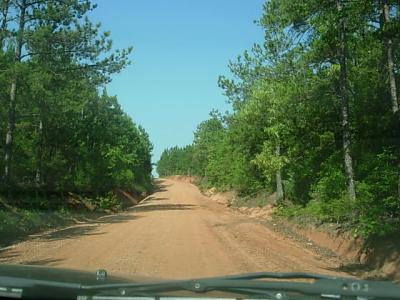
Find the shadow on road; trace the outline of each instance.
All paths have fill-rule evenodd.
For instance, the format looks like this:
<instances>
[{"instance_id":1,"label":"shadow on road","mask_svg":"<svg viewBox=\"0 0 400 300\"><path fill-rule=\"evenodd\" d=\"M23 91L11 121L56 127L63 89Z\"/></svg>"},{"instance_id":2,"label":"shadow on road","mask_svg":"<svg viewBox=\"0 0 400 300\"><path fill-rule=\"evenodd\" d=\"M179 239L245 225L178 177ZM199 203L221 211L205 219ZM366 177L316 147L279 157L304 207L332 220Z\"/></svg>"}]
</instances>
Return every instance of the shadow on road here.
<instances>
[{"instance_id":1,"label":"shadow on road","mask_svg":"<svg viewBox=\"0 0 400 300\"><path fill-rule=\"evenodd\" d=\"M162 192L167 190L166 188L170 186L171 186L171 184L167 184L165 180L163 179L157 179L156 182L156 186L154 190L154 193L158 192Z\"/></svg>"},{"instance_id":2,"label":"shadow on road","mask_svg":"<svg viewBox=\"0 0 400 300\"><path fill-rule=\"evenodd\" d=\"M90 219L90 215L82 224L78 224L68 227L31 235L17 241L50 242L60 240L79 238L85 236L89 236L102 235L106 233L98 230L99 226L106 224L110 224L124 222L140 218L141 217L130 214L121 214L117 215L111 215L99 217L95 219ZM5 263L15 261L16 258L20 256L19 252L12 249L12 245L4 248L0 249L0 263ZM35 260L31 262L22 262L25 264L35 264ZM46 264L43 260L43 262L37 261L37 264Z\"/></svg>"},{"instance_id":3,"label":"shadow on road","mask_svg":"<svg viewBox=\"0 0 400 300\"><path fill-rule=\"evenodd\" d=\"M147 197L144 201L143 199L142 203L146 203L146 202L154 200L156 201L161 200L168 200L168 198L164 197L160 197L151 196Z\"/></svg>"},{"instance_id":4,"label":"shadow on road","mask_svg":"<svg viewBox=\"0 0 400 300\"><path fill-rule=\"evenodd\" d=\"M6 248L0 250L0 263L3 263L8 261L8 260L19 256L18 252L17 252L14 250L9 250ZM2 253L5 252L7 253Z\"/></svg>"},{"instance_id":5,"label":"shadow on road","mask_svg":"<svg viewBox=\"0 0 400 300\"><path fill-rule=\"evenodd\" d=\"M186 204L153 204L151 205L147 205L137 206L133 208L132 207L132 211L141 212L152 211L171 210L189 210L193 209L196 205Z\"/></svg>"},{"instance_id":6,"label":"shadow on road","mask_svg":"<svg viewBox=\"0 0 400 300\"><path fill-rule=\"evenodd\" d=\"M396 280L396 276L395 272L391 273L386 273L378 271L372 266L366 264L356 263L349 263L347 264L339 266L341 267L333 268L325 268L328 270L338 272L344 272L352 276L359 278L370 280L385 280L394 281Z\"/></svg>"},{"instance_id":7,"label":"shadow on road","mask_svg":"<svg viewBox=\"0 0 400 300\"><path fill-rule=\"evenodd\" d=\"M88 225L86 226L77 226L59 230L46 234L41 235L39 239L52 240L58 240L69 239L73 238L78 237L93 235L101 235L105 233L103 232L93 232L96 228L98 226L94 225Z\"/></svg>"},{"instance_id":8,"label":"shadow on road","mask_svg":"<svg viewBox=\"0 0 400 300\"><path fill-rule=\"evenodd\" d=\"M123 213L112 215L102 215L95 212L86 214L81 217L74 217L68 222L72 223L69 227L55 228L55 229L18 238L14 238L3 246L18 242L51 242L60 240L73 239L88 236L99 236L108 233L100 226L107 224L122 223L141 218L140 214L135 214L135 212L164 211L169 211L188 210L193 209L196 205L184 204L162 204L154 203L153 201L169 200L165 197L159 197L154 194L146 198L140 205L129 208L127 213ZM0 262L3 263L19 261L20 253L11 247L0 249ZM157 187L155 192L159 192L166 191L170 184L165 180L161 179L156 182ZM56 261L48 259L22 262L26 264L46 265Z\"/></svg>"},{"instance_id":9,"label":"shadow on road","mask_svg":"<svg viewBox=\"0 0 400 300\"><path fill-rule=\"evenodd\" d=\"M51 266L52 264L60 262L64 260L65 259L52 259L48 258L50 259L46 259L36 260L26 261L22 262L22 264L27 265L44 265Z\"/></svg>"},{"instance_id":10,"label":"shadow on road","mask_svg":"<svg viewBox=\"0 0 400 300\"><path fill-rule=\"evenodd\" d=\"M114 215L104 216L81 225L75 225L71 227L65 228L42 234L37 235L36 237L43 240L57 240L78 238L83 236L87 236L100 235L105 234L105 232L96 232L99 226L105 224L111 224L124 222L129 221L140 218L139 216L130 215L126 214L122 214L118 215Z\"/></svg>"},{"instance_id":11,"label":"shadow on road","mask_svg":"<svg viewBox=\"0 0 400 300\"><path fill-rule=\"evenodd\" d=\"M370 266L358 263L348 263L346 264L338 266L340 267L324 268L327 270L337 272L343 272L355 277L360 278L368 278L367 274L373 270Z\"/></svg>"},{"instance_id":12,"label":"shadow on road","mask_svg":"<svg viewBox=\"0 0 400 300\"><path fill-rule=\"evenodd\" d=\"M118 214L114 215L107 215L99 218L89 223L100 224L110 224L123 222L132 220L140 218L139 216L135 216L130 214Z\"/></svg>"}]
</instances>

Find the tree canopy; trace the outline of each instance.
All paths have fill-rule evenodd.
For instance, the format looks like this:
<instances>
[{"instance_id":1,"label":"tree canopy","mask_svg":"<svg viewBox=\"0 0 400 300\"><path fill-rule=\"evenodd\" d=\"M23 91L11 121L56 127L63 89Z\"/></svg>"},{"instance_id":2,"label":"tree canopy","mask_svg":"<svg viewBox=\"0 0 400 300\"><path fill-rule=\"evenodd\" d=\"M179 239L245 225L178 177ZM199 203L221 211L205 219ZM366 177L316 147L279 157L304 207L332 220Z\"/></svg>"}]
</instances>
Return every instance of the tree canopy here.
<instances>
[{"instance_id":1,"label":"tree canopy","mask_svg":"<svg viewBox=\"0 0 400 300\"><path fill-rule=\"evenodd\" d=\"M179 173L189 171L207 181L207 185L227 189L235 189L244 194L265 190L276 193L282 213L289 216L304 215L319 222L338 222L353 228L356 233L368 236L398 232L400 225L400 135L398 100L400 23L399 2L388 0L367 1L321 0L292 1L288 0L270 0L264 4L262 16L258 23L264 29L265 39L263 44L256 45L228 64L233 77L220 77L219 83L232 106L233 112L222 116L212 112L210 119L201 123L195 133L192 145L180 149L172 159L167 149L158 163L160 176L171 175L177 171L171 166L180 165Z\"/></svg>"},{"instance_id":2,"label":"tree canopy","mask_svg":"<svg viewBox=\"0 0 400 300\"><path fill-rule=\"evenodd\" d=\"M0 96L3 104L0 109L0 134L4 142L0 150L0 168L2 175L1 189L12 194L19 191L33 191L59 193L67 191L102 194L116 188L146 191L151 188L151 157L152 145L145 130L139 126L123 111L116 98L107 94L105 87L112 75L121 71L130 63L129 58L132 48L113 50L109 31L101 32L100 24L93 24L88 17L88 13L97 7L88 0L45 0L41 1L25 0L0 0Z\"/></svg>"}]
</instances>

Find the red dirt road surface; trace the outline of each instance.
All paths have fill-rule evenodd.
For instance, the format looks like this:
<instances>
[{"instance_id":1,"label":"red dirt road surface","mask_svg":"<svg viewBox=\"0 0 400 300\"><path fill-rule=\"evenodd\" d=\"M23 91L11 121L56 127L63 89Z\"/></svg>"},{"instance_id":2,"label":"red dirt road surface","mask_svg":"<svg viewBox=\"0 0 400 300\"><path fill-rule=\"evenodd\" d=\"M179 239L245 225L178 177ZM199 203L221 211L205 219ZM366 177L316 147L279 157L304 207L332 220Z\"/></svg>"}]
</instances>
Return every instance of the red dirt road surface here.
<instances>
[{"instance_id":1,"label":"red dirt road surface","mask_svg":"<svg viewBox=\"0 0 400 300\"><path fill-rule=\"evenodd\" d=\"M337 267L334 262L322 258L294 241L279 234L248 217L234 213L225 207L218 204L201 194L197 187L187 182L168 179L158 180L159 190L135 207L123 213L103 217L93 222L84 223L61 229L31 236L24 241L0 250L0 263L12 263L50 266L88 270L105 269L112 273L131 275L135 274L161 278L188 278L248 272L269 271L273 272L302 271L327 274L336 274L345 275L334 271Z\"/></svg>"}]
</instances>

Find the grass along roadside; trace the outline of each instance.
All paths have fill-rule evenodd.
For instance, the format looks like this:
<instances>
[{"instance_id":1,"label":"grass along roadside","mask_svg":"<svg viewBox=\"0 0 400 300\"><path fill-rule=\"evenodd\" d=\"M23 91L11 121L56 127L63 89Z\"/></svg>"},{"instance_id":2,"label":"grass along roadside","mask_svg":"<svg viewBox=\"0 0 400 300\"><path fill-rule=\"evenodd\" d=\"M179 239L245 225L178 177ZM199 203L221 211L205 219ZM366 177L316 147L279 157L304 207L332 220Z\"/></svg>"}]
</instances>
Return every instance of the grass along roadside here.
<instances>
[{"instance_id":1,"label":"grass along roadside","mask_svg":"<svg viewBox=\"0 0 400 300\"><path fill-rule=\"evenodd\" d=\"M54 211L43 211L15 208L12 210L0 210L0 247L4 247L28 235L49 229L61 227L74 224L92 219L97 218L106 214L105 212L74 211L65 209L61 209Z\"/></svg>"},{"instance_id":2,"label":"grass along roadside","mask_svg":"<svg viewBox=\"0 0 400 300\"><path fill-rule=\"evenodd\" d=\"M51 229L55 229L83 222L89 222L97 219L103 216L123 211L126 208L138 204L145 194L141 195L138 193L129 192L118 189L103 195L89 197L71 193L62 199L53 195L52 197L46 198L36 198L25 195L16 202L17 205L11 205L2 199L0 202L0 247L4 247L28 235Z\"/></svg>"}]
</instances>

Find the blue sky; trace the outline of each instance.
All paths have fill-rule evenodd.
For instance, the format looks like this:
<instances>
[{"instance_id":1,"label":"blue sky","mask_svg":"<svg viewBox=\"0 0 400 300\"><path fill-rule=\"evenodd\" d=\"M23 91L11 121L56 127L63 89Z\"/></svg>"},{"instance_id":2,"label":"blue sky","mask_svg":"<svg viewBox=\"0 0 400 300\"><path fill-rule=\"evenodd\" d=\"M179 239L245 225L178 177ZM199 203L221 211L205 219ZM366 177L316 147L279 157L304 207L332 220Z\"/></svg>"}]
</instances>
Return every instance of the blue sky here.
<instances>
[{"instance_id":1,"label":"blue sky","mask_svg":"<svg viewBox=\"0 0 400 300\"><path fill-rule=\"evenodd\" d=\"M132 64L121 73L113 76L113 82L107 87L109 95L116 95L123 108L135 122L142 125L147 131L154 146L153 161L157 161L163 149L177 145L182 146L191 143L196 126L208 117L209 112L214 109L224 112L230 108L217 83L218 75L229 75L228 62L257 42L262 42L263 34L261 29L252 22L261 16L263 0L92 0L99 5L91 15L91 19L96 22L101 21L103 30L110 30L115 48L135 47L131 56Z\"/></svg>"}]
</instances>

